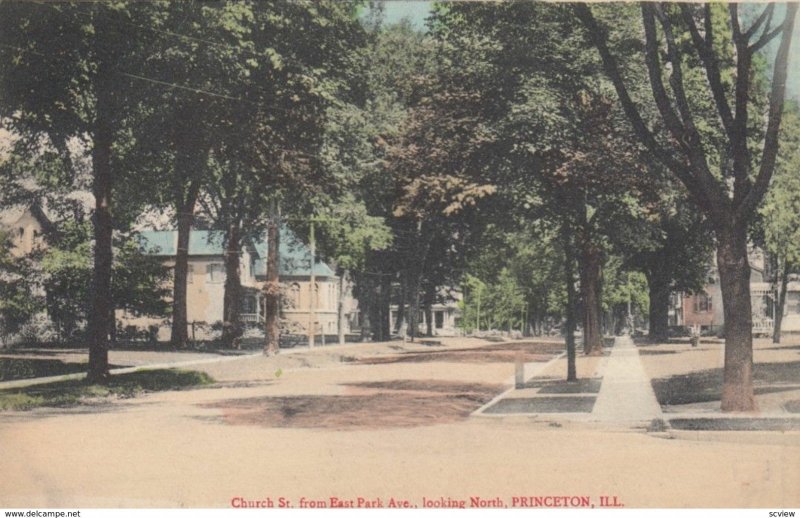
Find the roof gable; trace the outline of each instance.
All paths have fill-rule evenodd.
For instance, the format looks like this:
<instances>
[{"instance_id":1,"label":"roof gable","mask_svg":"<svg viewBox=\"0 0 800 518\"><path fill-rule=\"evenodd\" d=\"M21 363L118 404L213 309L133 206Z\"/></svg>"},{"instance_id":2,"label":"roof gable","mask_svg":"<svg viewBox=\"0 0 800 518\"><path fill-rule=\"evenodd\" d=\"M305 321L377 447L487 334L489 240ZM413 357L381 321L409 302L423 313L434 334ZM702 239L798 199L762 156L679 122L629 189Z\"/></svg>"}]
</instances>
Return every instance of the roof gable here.
<instances>
[{"instance_id":1,"label":"roof gable","mask_svg":"<svg viewBox=\"0 0 800 518\"><path fill-rule=\"evenodd\" d=\"M279 275L288 276L310 276L311 254L307 246L298 239L292 232L285 228L281 228L280 235L280 262ZM224 231L193 230L190 234L189 247L189 256L224 256ZM160 257L175 257L177 248L177 231L140 231L141 247L149 254ZM268 247L266 239L260 239L254 246L256 259L253 270L256 276L266 276L266 258ZM320 276L334 276L334 272L325 263L317 261L314 267L314 274Z\"/></svg>"},{"instance_id":2,"label":"roof gable","mask_svg":"<svg viewBox=\"0 0 800 518\"><path fill-rule=\"evenodd\" d=\"M280 260L279 269L279 275L286 276L311 276L311 254L309 248L303 243L287 228L281 226L279 241ZM255 261L254 272L256 276L266 277L266 261L268 250L268 243L264 240L259 240L255 246L259 258ZM319 276L333 277L335 274L325 262L316 261L314 267L314 275Z\"/></svg>"}]
</instances>

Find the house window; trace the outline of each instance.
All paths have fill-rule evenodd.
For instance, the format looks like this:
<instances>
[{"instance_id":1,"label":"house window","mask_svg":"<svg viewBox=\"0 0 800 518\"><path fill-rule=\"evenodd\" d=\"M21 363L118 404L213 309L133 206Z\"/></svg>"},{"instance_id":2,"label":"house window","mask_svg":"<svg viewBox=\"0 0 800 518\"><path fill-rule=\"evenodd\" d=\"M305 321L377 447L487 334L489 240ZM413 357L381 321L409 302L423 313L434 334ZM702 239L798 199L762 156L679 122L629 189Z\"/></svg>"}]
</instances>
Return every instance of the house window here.
<instances>
[{"instance_id":1,"label":"house window","mask_svg":"<svg viewBox=\"0 0 800 518\"><path fill-rule=\"evenodd\" d=\"M289 290L288 303L291 308L298 308L300 304L300 285L297 283L292 283Z\"/></svg>"},{"instance_id":2,"label":"house window","mask_svg":"<svg viewBox=\"0 0 800 518\"><path fill-rule=\"evenodd\" d=\"M712 311L713 308L712 303L712 298L704 292L695 296L694 301L694 313L703 313Z\"/></svg>"},{"instance_id":3,"label":"house window","mask_svg":"<svg viewBox=\"0 0 800 518\"><path fill-rule=\"evenodd\" d=\"M784 315L795 315L800 314L800 292L789 292L785 302Z\"/></svg>"},{"instance_id":4,"label":"house window","mask_svg":"<svg viewBox=\"0 0 800 518\"><path fill-rule=\"evenodd\" d=\"M256 314L256 301L255 297L249 296L245 296L242 302L242 313L249 314Z\"/></svg>"},{"instance_id":5,"label":"house window","mask_svg":"<svg viewBox=\"0 0 800 518\"><path fill-rule=\"evenodd\" d=\"M208 283L220 283L224 281L224 265L221 263L213 263L207 265Z\"/></svg>"},{"instance_id":6,"label":"house window","mask_svg":"<svg viewBox=\"0 0 800 518\"><path fill-rule=\"evenodd\" d=\"M194 265L190 264L188 264L187 269L187 283L191 284L192 282L193 284L194 269Z\"/></svg>"},{"instance_id":7,"label":"house window","mask_svg":"<svg viewBox=\"0 0 800 518\"><path fill-rule=\"evenodd\" d=\"M436 311L434 314L435 328L437 329L441 329L443 328L444 320L444 312L442 311Z\"/></svg>"},{"instance_id":8,"label":"house window","mask_svg":"<svg viewBox=\"0 0 800 518\"><path fill-rule=\"evenodd\" d=\"M24 228L23 227L19 227L18 230L18 237L21 241L23 239L25 232Z\"/></svg>"}]
</instances>

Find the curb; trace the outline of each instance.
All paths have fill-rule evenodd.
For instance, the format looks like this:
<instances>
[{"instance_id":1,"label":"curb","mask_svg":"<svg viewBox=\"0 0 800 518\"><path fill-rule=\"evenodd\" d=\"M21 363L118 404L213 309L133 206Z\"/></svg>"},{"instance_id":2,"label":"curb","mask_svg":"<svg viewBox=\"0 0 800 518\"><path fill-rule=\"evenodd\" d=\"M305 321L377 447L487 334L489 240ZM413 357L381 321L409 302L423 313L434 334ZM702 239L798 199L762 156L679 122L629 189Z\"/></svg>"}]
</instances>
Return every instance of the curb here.
<instances>
[{"instance_id":1,"label":"curb","mask_svg":"<svg viewBox=\"0 0 800 518\"><path fill-rule=\"evenodd\" d=\"M470 416L481 417L505 417L516 414L505 414L489 415L483 413L485 410L493 405L510 393L516 389L515 384L515 378L512 376L508 382L505 383L512 385L510 387L496 396L491 400L470 414ZM525 366L532 365L537 366L530 375L525 377L525 382L531 380L548 367L565 356L567 352L563 352L544 363L533 362L524 364ZM529 414L517 414L520 415L531 415Z\"/></svg>"}]
</instances>

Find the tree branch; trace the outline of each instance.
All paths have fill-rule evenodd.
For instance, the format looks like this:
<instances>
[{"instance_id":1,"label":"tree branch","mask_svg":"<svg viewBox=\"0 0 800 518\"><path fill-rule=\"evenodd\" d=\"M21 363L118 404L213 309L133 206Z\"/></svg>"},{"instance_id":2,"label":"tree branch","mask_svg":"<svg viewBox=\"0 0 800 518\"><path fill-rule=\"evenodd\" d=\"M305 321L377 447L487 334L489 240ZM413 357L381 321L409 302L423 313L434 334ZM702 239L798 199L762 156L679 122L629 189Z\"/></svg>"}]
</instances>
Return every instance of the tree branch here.
<instances>
[{"instance_id":1,"label":"tree branch","mask_svg":"<svg viewBox=\"0 0 800 518\"><path fill-rule=\"evenodd\" d=\"M768 27L767 25L764 32L757 42L750 46L749 48L752 53L754 53L758 51L766 45L779 34L784 30L783 26L779 26L774 29L768 33L766 32Z\"/></svg>"},{"instance_id":2,"label":"tree branch","mask_svg":"<svg viewBox=\"0 0 800 518\"><path fill-rule=\"evenodd\" d=\"M693 18L691 10L688 4L680 4L684 20L688 26L696 49L703 62L706 74L717 109L724 129L730 138L733 125L733 118L721 79L718 62L713 51L713 36L709 4L705 4L705 39L701 36Z\"/></svg>"},{"instance_id":3,"label":"tree branch","mask_svg":"<svg viewBox=\"0 0 800 518\"><path fill-rule=\"evenodd\" d=\"M670 77L670 84L675 96L676 104L683 122L684 138L688 139L688 149L694 149L695 146L701 146L700 138L695 126L693 117L685 92L682 72L681 55L674 38L671 22L663 11L661 4L654 4L652 8L662 26L667 44L667 50L670 61L672 65L672 71Z\"/></svg>"},{"instance_id":4,"label":"tree branch","mask_svg":"<svg viewBox=\"0 0 800 518\"><path fill-rule=\"evenodd\" d=\"M775 4L770 2L762 12L753 24L743 35L748 39L750 39L764 22L766 19L767 21L765 31L769 28L773 16Z\"/></svg>"},{"instance_id":5,"label":"tree branch","mask_svg":"<svg viewBox=\"0 0 800 518\"><path fill-rule=\"evenodd\" d=\"M752 61L752 54L748 46L748 40L737 29L734 33L734 42L736 49L735 111L732 132L730 139L730 150L733 161L734 193L734 206L739 206L742 198L747 195L750 188L750 177L751 157L747 140L748 108L750 93L750 76ZM739 27L738 16L738 7L735 3L729 7L732 27Z\"/></svg>"},{"instance_id":6,"label":"tree branch","mask_svg":"<svg viewBox=\"0 0 800 518\"><path fill-rule=\"evenodd\" d=\"M780 45L776 54L769 108L769 118L764 143L764 149L758 175L754 184L737 209L737 216L744 219L750 217L760 203L767 191L774 169L779 146L779 131L782 117L786 86L789 53L796 14L798 9L798 3L788 3L783 24L783 33Z\"/></svg>"},{"instance_id":7,"label":"tree branch","mask_svg":"<svg viewBox=\"0 0 800 518\"><path fill-rule=\"evenodd\" d=\"M648 150L666 167L681 180L699 205L707 210L716 217L724 217L724 211L719 199L712 200L698 182L687 165L676 159L669 151L662 148L646 125L627 90L614 57L609 50L605 38L605 31L600 27L586 3L576 3L574 7L576 14L586 28L591 39L601 56L605 72L613 83L623 108L638 137Z\"/></svg>"},{"instance_id":8,"label":"tree branch","mask_svg":"<svg viewBox=\"0 0 800 518\"><path fill-rule=\"evenodd\" d=\"M672 68L670 82L683 123L684 137L687 145L686 152L698 183L702 187L709 198L715 198L722 202L727 196L709 169L701 137L695 125L693 115L685 92L682 71L682 57L678 46L675 40L670 20L664 12L662 4L653 4L651 8L658 18L662 26L667 44L667 49Z\"/></svg>"},{"instance_id":9,"label":"tree branch","mask_svg":"<svg viewBox=\"0 0 800 518\"><path fill-rule=\"evenodd\" d=\"M671 105L671 101L661 78L662 67L659 58L659 52L655 21L655 11L653 5L648 2L642 2L641 7L642 17L645 34L645 60L655 103L664 121L666 126L673 138L680 146L685 153L688 149L688 144L683 123L673 109Z\"/></svg>"},{"instance_id":10,"label":"tree branch","mask_svg":"<svg viewBox=\"0 0 800 518\"><path fill-rule=\"evenodd\" d=\"M682 164L673 157L665 150L661 148L646 125L625 86L617 66L615 58L611 54L606 44L604 35L592 14L589 7L584 3L576 3L575 7L576 13L586 27L591 38L601 56L605 71L613 83L625 112L633 126L636 133L648 149L664 161L668 168L681 168Z\"/></svg>"},{"instance_id":11,"label":"tree branch","mask_svg":"<svg viewBox=\"0 0 800 518\"><path fill-rule=\"evenodd\" d=\"M731 28L733 36L734 41L741 40L742 36L741 30L738 18L738 4L733 2L728 5L729 9L731 24Z\"/></svg>"}]
</instances>

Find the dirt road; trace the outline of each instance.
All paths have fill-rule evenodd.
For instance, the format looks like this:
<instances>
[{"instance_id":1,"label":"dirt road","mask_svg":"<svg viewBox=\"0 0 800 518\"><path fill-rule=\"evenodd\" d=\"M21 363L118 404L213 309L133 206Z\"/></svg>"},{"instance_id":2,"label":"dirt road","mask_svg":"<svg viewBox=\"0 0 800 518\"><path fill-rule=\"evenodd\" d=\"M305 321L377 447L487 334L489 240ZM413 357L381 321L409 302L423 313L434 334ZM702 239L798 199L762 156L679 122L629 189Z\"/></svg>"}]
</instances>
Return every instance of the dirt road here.
<instances>
[{"instance_id":1,"label":"dirt road","mask_svg":"<svg viewBox=\"0 0 800 518\"><path fill-rule=\"evenodd\" d=\"M675 438L622 425L583 423L523 417L475 418L468 414L503 390L512 376L515 351L472 343L462 354L449 347L428 353L401 348L377 351L353 348L274 358L255 358L201 366L221 383L215 388L156 394L89 407L0 414L0 507L222 507L253 505L381 504L406 500L411 505L596 505L618 503L631 507L800 507L800 436L795 432L686 432ZM547 361L559 349L545 344L527 352L526 362ZM596 359L579 357L579 368L586 377L597 365Z\"/></svg>"}]
</instances>

